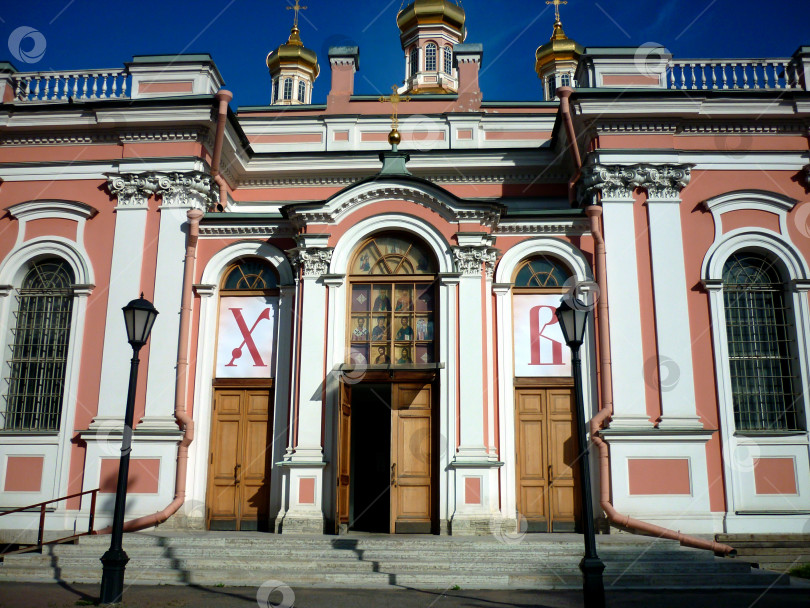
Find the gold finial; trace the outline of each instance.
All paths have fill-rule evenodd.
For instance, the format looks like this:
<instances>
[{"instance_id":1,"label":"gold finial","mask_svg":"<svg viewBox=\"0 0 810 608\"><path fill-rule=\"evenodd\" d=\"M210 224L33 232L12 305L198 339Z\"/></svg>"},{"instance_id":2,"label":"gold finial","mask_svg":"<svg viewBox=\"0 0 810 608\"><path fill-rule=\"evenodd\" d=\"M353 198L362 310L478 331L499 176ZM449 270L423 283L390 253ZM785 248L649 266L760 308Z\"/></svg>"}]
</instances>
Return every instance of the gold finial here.
<instances>
[{"instance_id":1,"label":"gold finial","mask_svg":"<svg viewBox=\"0 0 810 608\"><path fill-rule=\"evenodd\" d=\"M385 103L391 103L393 107L393 112L391 117L392 121L392 129L388 136L389 143L393 146L400 144L401 136L398 130L398 104L402 102L408 102L412 99L407 96L404 97L399 95L397 85L392 85L392 95L388 96L381 96L378 101Z\"/></svg>"},{"instance_id":2,"label":"gold finial","mask_svg":"<svg viewBox=\"0 0 810 608\"><path fill-rule=\"evenodd\" d=\"M295 10L294 23L293 29L298 29L298 19L300 10L306 10L309 8L306 6L301 6L299 0L295 0L295 6L287 6L285 10Z\"/></svg>"},{"instance_id":3,"label":"gold finial","mask_svg":"<svg viewBox=\"0 0 810 608\"><path fill-rule=\"evenodd\" d=\"M546 3L548 5L554 5L555 9L555 18L556 22L560 22L560 16L559 9L560 5L567 5L569 1L565 0L547 0Z\"/></svg>"}]
</instances>

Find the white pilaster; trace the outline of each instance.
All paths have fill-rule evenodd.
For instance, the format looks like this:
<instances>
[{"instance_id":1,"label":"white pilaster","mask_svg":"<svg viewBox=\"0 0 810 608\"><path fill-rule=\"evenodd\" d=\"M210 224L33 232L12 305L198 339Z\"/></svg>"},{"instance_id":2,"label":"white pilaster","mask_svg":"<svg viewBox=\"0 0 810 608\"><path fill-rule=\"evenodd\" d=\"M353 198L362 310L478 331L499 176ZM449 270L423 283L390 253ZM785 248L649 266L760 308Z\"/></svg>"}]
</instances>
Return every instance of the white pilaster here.
<instances>
[{"instance_id":1,"label":"white pilaster","mask_svg":"<svg viewBox=\"0 0 810 608\"><path fill-rule=\"evenodd\" d=\"M130 301L139 297L149 197L157 190L157 180L152 176L123 174L109 176L108 185L112 194L118 198L108 293L99 397L97 413L90 428L105 426L122 426L124 414L123 387L127 387L132 350L128 343L121 309Z\"/></svg>"},{"instance_id":2,"label":"white pilaster","mask_svg":"<svg viewBox=\"0 0 810 608\"><path fill-rule=\"evenodd\" d=\"M659 386L662 408L659 428L703 428L697 413L693 373L692 349L687 297L688 290L684 260L684 249L680 211L680 189L689 182L689 167L662 167L650 171L647 186L649 195L647 200L652 265L659 367Z\"/></svg>"}]
</instances>

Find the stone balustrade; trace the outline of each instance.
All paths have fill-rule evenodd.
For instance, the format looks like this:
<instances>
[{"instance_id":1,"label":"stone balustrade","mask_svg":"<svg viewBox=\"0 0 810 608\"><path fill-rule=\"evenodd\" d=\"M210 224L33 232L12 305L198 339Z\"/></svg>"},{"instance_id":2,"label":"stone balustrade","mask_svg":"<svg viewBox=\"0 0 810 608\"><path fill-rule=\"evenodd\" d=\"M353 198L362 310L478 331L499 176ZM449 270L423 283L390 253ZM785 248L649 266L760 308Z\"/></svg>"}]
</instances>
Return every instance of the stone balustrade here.
<instances>
[{"instance_id":1,"label":"stone balustrade","mask_svg":"<svg viewBox=\"0 0 810 608\"><path fill-rule=\"evenodd\" d=\"M708 90L745 89L768 89L801 90L799 70L793 58L780 58L776 59L753 59L719 60L700 59L671 61L668 67L668 89Z\"/></svg>"},{"instance_id":2,"label":"stone balustrade","mask_svg":"<svg viewBox=\"0 0 810 608\"><path fill-rule=\"evenodd\" d=\"M23 102L83 101L106 99L120 99L129 97L128 84L129 75L126 69L119 69L48 72L15 73L13 79L14 100Z\"/></svg>"}]
</instances>

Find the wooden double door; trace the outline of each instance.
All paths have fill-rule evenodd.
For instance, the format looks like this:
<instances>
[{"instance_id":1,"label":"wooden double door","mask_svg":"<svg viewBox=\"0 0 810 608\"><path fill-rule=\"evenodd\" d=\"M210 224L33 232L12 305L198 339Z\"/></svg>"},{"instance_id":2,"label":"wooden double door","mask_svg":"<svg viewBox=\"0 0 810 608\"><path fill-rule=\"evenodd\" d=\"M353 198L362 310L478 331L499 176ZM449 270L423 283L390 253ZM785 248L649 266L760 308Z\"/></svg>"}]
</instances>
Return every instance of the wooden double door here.
<instances>
[{"instance_id":1,"label":"wooden double door","mask_svg":"<svg viewBox=\"0 0 810 608\"><path fill-rule=\"evenodd\" d=\"M579 453L576 433L573 388L567 387L541 388L516 388L515 436L517 471L517 511L527 520L529 532L571 532L579 529L580 519L580 506L577 461Z\"/></svg>"},{"instance_id":2,"label":"wooden double door","mask_svg":"<svg viewBox=\"0 0 810 608\"><path fill-rule=\"evenodd\" d=\"M269 486L272 461L272 432L270 420L272 397L272 388L237 388L216 388L214 398L207 503L208 528L214 530L267 530L269 525Z\"/></svg>"},{"instance_id":3,"label":"wooden double door","mask_svg":"<svg viewBox=\"0 0 810 608\"><path fill-rule=\"evenodd\" d=\"M336 531L355 530L396 533L430 533L434 531L435 496L434 483L436 478L433 395L430 383L410 383L341 385L341 398L339 418Z\"/></svg>"}]
</instances>

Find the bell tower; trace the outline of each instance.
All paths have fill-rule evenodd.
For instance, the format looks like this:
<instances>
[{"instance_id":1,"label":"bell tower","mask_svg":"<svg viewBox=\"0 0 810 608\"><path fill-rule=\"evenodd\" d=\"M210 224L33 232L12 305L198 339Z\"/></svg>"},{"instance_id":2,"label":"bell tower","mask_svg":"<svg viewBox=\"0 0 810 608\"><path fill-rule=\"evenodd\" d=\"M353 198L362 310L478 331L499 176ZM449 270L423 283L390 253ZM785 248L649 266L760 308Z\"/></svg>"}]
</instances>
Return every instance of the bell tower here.
<instances>
[{"instance_id":1,"label":"bell tower","mask_svg":"<svg viewBox=\"0 0 810 608\"><path fill-rule=\"evenodd\" d=\"M542 82L544 96L545 100L556 100L556 89L563 86L575 87L574 77L580 58L584 50L582 46L567 37L561 23L559 9L561 5L568 4L567 0L547 0L546 4L553 4L555 8L555 20L552 37L549 42L539 47L536 52L536 62L535 69Z\"/></svg>"},{"instance_id":2,"label":"bell tower","mask_svg":"<svg viewBox=\"0 0 810 608\"><path fill-rule=\"evenodd\" d=\"M412 94L427 93L454 93L458 91L458 72L453 66L453 47L466 39L465 12L459 3L448 0L415 0L400 11L397 17L397 24L401 33L400 38L406 61L406 71L404 92Z\"/></svg>"},{"instance_id":3,"label":"bell tower","mask_svg":"<svg viewBox=\"0 0 810 608\"><path fill-rule=\"evenodd\" d=\"M294 5L286 8L295 12L293 27L287 42L269 53L266 61L272 80L271 105L296 105L311 104L313 84L319 73L319 67L316 53L304 46L301 40L298 25L299 11L308 9L297 0Z\"/></svg>"}]
</instances>

